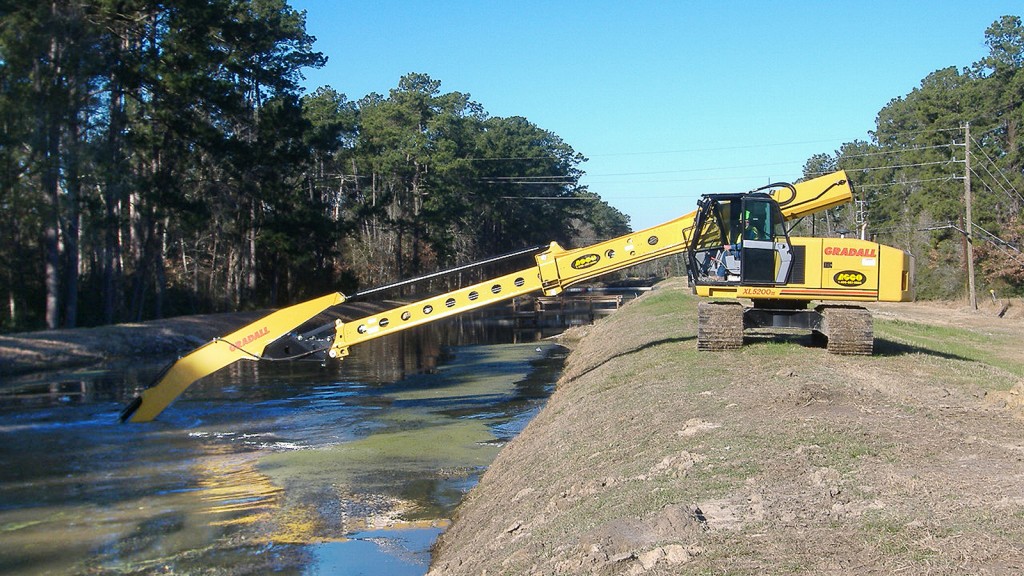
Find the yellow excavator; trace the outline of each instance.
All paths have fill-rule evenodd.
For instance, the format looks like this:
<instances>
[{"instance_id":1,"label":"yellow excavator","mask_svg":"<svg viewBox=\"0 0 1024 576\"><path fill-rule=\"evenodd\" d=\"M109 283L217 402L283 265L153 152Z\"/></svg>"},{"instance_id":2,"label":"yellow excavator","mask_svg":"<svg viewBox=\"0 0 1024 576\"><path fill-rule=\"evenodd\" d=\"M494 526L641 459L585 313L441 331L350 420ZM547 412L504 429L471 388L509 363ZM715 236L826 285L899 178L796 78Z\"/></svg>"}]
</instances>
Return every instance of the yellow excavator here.
<instances>
[{"instance_id":1,"label":"yellow excavator","mask_svg":"<svg viewBox=\"0 0 1024 576\"><path fill-rule=\"evenodd\" d=\"M339 360L347 355L350 347L375 338L535 292L554 297L573 284L662 257L685 253L691 288L700 296L717 300L699 304L697 345L699 350L724 350L741 347L745 328L804 328L826 337L829 352L844 354L870 354L874 343L870 312L853 304L808 307L811 301L838 302L913 301L913 256L902 250L858 239L790 237L785 223L852 201L853 191L846 174L841 171L795 184L772 184L746 193L704 195L695 211L659 225L571 251L553 243L535 254L535 266L351 321L338 321L301 334L294 331L319 314L346 301L346 296L337 292L278 310L228 335L215 339L180 358L121 412L121 421L142 422L153 420L193 382L239 360L261 360L271 344L274 352L290 359L321 354ZM749 300L752 305L744 306L737 299Z\"/></svg>"}]
</instances>

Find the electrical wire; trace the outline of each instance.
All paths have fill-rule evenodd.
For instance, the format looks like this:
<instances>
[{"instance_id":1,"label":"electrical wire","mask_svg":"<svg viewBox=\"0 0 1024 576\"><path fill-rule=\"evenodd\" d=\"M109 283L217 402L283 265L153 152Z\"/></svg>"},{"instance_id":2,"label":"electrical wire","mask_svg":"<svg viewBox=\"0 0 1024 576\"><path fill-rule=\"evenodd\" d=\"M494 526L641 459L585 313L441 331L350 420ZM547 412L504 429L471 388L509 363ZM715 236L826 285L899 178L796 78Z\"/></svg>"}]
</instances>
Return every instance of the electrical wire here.
<instances>
[{"instance_id":1,"label":"electrical wire","mask_svg":"<svg viewBox=\"0 0 1024 576\"><path fill-rule=\"evenodd\" d=\"M1015 251L1020 254L1021 250L989 232L976 223L972 223L972 229L980 230L990 237L990 239L983 239L995 245L1007 256L1018 263L1024 266L1024 258L1007 251L1007 247Z\"/></svg>"},{"instance_id":2,"label":"electrical wire","mask_svg":"<svg viewBox=\"0 0 1024 576\"><path fill-rule=\"evenodd\" d=\"M977 145L977 149L981 152L989 163L996 168L997 172L1003 177L1003 179L1017 197L1017 198L1024 202L1024 197L1014 189L1012 184L996 163L991 158L980 144L972 137L972 141ZM987 167L983 164L985 166L986 170L993 179L998 182L994 175L991 174ZM1010 195L1009 191L1003 188L1004 193ZM1002 188L1001 183L1000 186Z\"/></svg>"},{"instance_id":3,"label":"electrical wire","mask_svg":"<svg viewBox=\"0 0 1024 576\"><path fill-rule=\"evenodd\" d=\"M535 182L545 185L572 183L583 177L590 178L597 178L707 172L792 165L805 162L805 159L779 162L672 170L607 173L585 173L578 176L553 175L545 176L492 176L477 178L480 182L517 183L523 184ZM811 143L818 141L807 141L780 144L776 145L772 144L663 151L614 153L593 155L594 157L652 155L691 152L738 150ZM923 150L947 148L957 144L944 144L940 145L923 146L859 154L843 155L843 158L856 158L889 155ZM554 156L510 156L508 157L489 158L467 157L462 160L533 160L558 157ZM857 170L876 170L920 166L928 164L897 164ZM334 179L359 178L369 178L369 175L328 174L322 177ZM925 133L930 131L902 132L899 134L905 135ZM659 182L677 182L680 180L664 180ZM723 180L727 177L717 179L711 178L703 180Z\"/></svg>"},{"instance_id":4,"label":"electrical wire","mask_svg":"<svg viewBox=\"0 0 1024 576\"><path fill-rule=\"evenodd\" d=\"M501 196L500 199L511 200L543 200L566 201L602 201L603 199L597 196L591 197L563 197L541 196Z\"/></svg>"},{"instance_id":5,"label":"electrical wire","mask_svg":"<svg viewBox=\"0 0 1024 576\"><path fill-rule=\"evenodd\" d=\"M935 182L947 182L951 181L962 180L962 176L949 175L949 176L940 178L922 179L902 181L895 181L878 184L863 184L855 186L858 189L863 189L882 188L891 186L895 186L907 184L913 184Z\"/></svg>"},{"instance_id":6,"label":"electrical wire","mask_svg":"<svg viewBox=\"0 0 1024 576\"><path fill-rule=\"evenodd\" d=\"M575 185L576 181L569 180L561 181L521 181L508 180L510 181L501 182L501 184L524 185L560 186L569 185ZM486 183L488 181L482 181Z\"/></svg>"},{"instance_id":7,"label":"electrical wire","mask_svg":"<svg viewBox=\"0 0 1024 576\"><path fill-rule=\"evenodd\" d=\"M972 165L971 173L978 177L978 179L985 188L994 194L995 192L989 184L985 182L980 173L975 170ZM1016 203L1020 200L1024 200L1024 198L1016 198L1008 191L1000 185L1001 190L1011 202ZM990 178L995 179L995 177L985 168Z\"/></svg>"},{"instance_id":8,"label":"electrical wire","mask_svg":"<svg viewBox=\"0 0 1024 576\"><path fill-rule=\"evenodd\" d=\"M374 293L392 289L419 282L494 263L499 261L529 254L535 254L547 248L545 245L538 245L500 255L463 265L450 268L389 284L372 288L355 293L347 298L348 301Z\"/></svg>"},{"instance_id":9,"label":"electrical wire","mask_svg":"<svg viewBox=\"0 0 1024 576\"><path fill-rule=\"evenodd\" d=\"M518 175L514 176L490 176L478 178L483 181L490 180L500 181L509 180L516 180L529 181L534 180L557 179L570 180L575 178L575 176L569 175L545 175L533 176Z\"/></svg>"},{"instance_id":10,"label":"electrical wire","mask_svg":"<svg viewBox=\"0 0 1024 576\"><path fill-rule=\"evenodd\" d=\"M1019 253L1024 253L1022 250L995 235L976 223L972 223L972 228L979 230L992 239L993 242L997 244L1005 247L1010 248Z\"/></svg>"},{"instance_id":11,"label":"electrical wire","mask_svg":"<svg viewBox=\"0 0 1024 576\"><path fill-rule=\"evenodd\" d=\"M479 178L480 182L496 184L510 184L522 186L562 186L579 184L581 178L586 178L588 184L637 184L735 180L741 177L729 176L694 179L673 179L594 182L593 178L613 178L667 174L683 174L791 165L799 161L782 162L660 171L647 171L570 175L524 176L495 176ZM984 171L990 181L997 187L1013 202L1024 201L1024 197L1014 189L1008 178L973 136L972 141L986 161L978 163L979 169ZM738 146L698 148L644 152L624 152L592 155L596 157L653 155L692 152L742 150L821 142L830 142L834 140L812 140L807 141L771 144L755 144ZM884 157L905 153L949 148L964 145L953 142L948 144L940 144L842 155L842 159ZM899 164L847 169L852 173L925 167L964 162L955 158L942 161ZM899 182L857 185L858 189L876 189L900 185L963 180L962 176L951 176L943 178L918 179ZM939 134L953 132L961 132L963 128L940 128L898 132L887 134L888 138L899 139L925 134ZM471 157L463 158L474 161L562 159L554 155L539 156ZM507 200L585 200L582 198L572 198L533 196L500 196ZM651 198L687 198L692 194L645 196L630 194L628 199ZM368 175L340 175L325 175L328 178L368 178ZM978 176L987 189L993 190L981 173L972 169L972 173ZM816 175L825 173L812 172L807 175ZM990 167L995 167L995 175Z\"/></svg>"},{"instance_id":12,"label":"electrical wire","mask_svg":"<svg viewBox=\"0 0 1024 576\"><path fill-rule=\"evenodd\" d=\"M945 144L929 146L924 146L908 148L904 148L857 154L843 154L842 159L853 158L860 158L886 155L899 154L910 152L944 148L948 148L952 146L956 146L956 144L951 143L949 144Z\"/></svg>"},{"instance_id":13,"label":"electrical wire","mask_svg":"<svg viewBox=\"0 0 1024 576\"><path fill-rule=\"evenodd\" d=\"M963 163L962 160L951 159L949 160L908 164L894 165L865 168L856 168L846 169L850 172L865 172L889 169L897 169L928 166L939 165L947 165L951 163Z\"/></svg>"},{"instance_id":14,"label":"electrical wire","mask_svg":"<svg viewBox=\"0 0 1024 576\"><path fill-rule=\"evenodd\" d=\"M629 152L611 152L585 155L589 158L621 156L645 156L675 154L686 154L704 152L722 152L763 148L772 148L799 145L834 142L842 138L825 139L763 144L750 144L746 145L666 150L660 150ZM553 159L562 159L558 156L508 156L506 157L465 157L460 159L471 161L484 161L505 160L509 161L522 160ZM954 128L940 129L927 129L892 133L893 136L907 136L930 133L934 134L946 132L962 132L961 128ZM903 149L908 151L920 149L941 148L951 145L936 145Z\"/></svg>"}]
</instances>

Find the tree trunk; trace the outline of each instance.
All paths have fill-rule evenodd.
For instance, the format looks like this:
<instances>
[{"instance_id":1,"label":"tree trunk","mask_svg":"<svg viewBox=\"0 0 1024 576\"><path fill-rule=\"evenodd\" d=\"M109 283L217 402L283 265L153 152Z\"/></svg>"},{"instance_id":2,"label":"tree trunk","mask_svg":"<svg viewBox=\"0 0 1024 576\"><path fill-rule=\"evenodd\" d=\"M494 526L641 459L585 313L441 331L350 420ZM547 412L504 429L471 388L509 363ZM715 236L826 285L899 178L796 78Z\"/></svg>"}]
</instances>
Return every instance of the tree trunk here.
<instances>
[{"instance_id":1,"label":"tree trunk","mask_svg":"<svg viewBox=\"0 0 1024 576\"><path fill-rule=\"evenodd\" d=\"M102 281L101 290L102 294L103 320L104 324L111 324L115 321L116 285L116 272L118 268L119 252L119 225L116 206L117 201L115 187L108 178L103 195L105 204L104 239L102 253Z\"/></svg>"},{"instance_id":2,"label":"tree trunk","mask_svg":"<svg viewBox=\"0 0 1024 576\"><path fill-rule=\"evenodd\" d=\"M218 244L219 233L215 226L212 241L210 265L210 272L208 278L206 291L210 304L215 307L217 302L216 295L214 288L217 277L217 272L218 268L217 264L219 243Z\"/></svg>"},{"instance_id":3,"label":"tree trunk","mask_svg":"<svg viewBox=\"0 0 1024 576\"><path fill-rule=\"evenodd\" d=\"M50 118L51 123L48 129L47 140L42 179L42 187L47 206L46 221L44 228L45 273L44 280L46 293L45 300L45 320L47 329L56 329L59 325L60 260L60 240L59 236L60 212L58 172L58 152L59 128L54 119Z\"/></svg>"},{"instance_id":4,"label":"tree trunk","mask_svg":"<svg viewBox=\"0 0 1024 576\"><path fill-rule=\"evenodd\" d=\"M116 76L112 75L108 108L109 125L107 130L106 147L106 171L103 182L104 221L102 267L102 314L104 324L113 324L116 319L117 294L120 283L119 264L121 255L120 232L120 206L123 190L125 167L123 145L121 136L125 123L124 94ZM122 52L128 52L129 40L125 37L121 42Z\"/></svg>"},{"instance_id":5,"label":"tree trunk","mask_svg":"<svg viewBox=\"0 0 1024 576\"><path fill-rule=\"evenodd\" d=\"M233 310L235 305L238 301L238 289L237 252L234 247L229 245L228 249L227 266L226 290L224 294L225 310L228 311Z\"/></svg>"},{"instance_id":6,"label":"tree trunk","mask_svg":"<svg viewBox=\"0 0 1024 576\"><path fill-rule=\"evenodd\" d=\"M79 281L79 270L81 258L80 249L80 238L81 220L80 201L81 183L79 177L79 128L77 122L73 121L69 128L69 140L66 155L66 184L68 216L64 237L65 259L65 282L64 291L65 297L64 328L74 328L77 324L77 316Z\"/></svg>"},{"instance_id":7,"label":"tree trunk","mask_svg":"<svg viewBox=\"0 0 1024 576\"><path fill-rule=\"evenodd\" d=\"M147 256L147 251L148 239L140 247L137 255L135 261L133 273L132 292L130 303L130 317L133 322L141 322L144 318L146 286L148 284L149 266L149 260ZM141 229L138 235L142 235Z\"/></svg>"},{"instance_id":8,"label":"tree trunk","mask_svg":"<svg viewBox=\"0 0 1024 576\"><path fill-rule=\"evenodd\" d=\"M47 328L54 329L59 326L60 274L60 203L59 184L61 127L59 119L64 111L58 95L60 68L59 64L61 48L55 35L49 43L49 60L52 64L49 70L37 63L34 73L34 90L40 100L39 118L41 122L37 151L41 162L41 175L40 180L45 210L43 216L44 279L45 293L45 320ZM55 17L58 8L54 5L50 8Z\"/></svg>"},{"instance_id":9,"label":"tree trunk","mask_svg":"<svg viewBox=\"0 0 1024 576\"><path fill-rule=\"evenodd\" d=\"M256 275L257 271L256 260L256 238L257 234L256 223L256 199L250 199L250 211L249 215L250 225L250 229L248 233L248 251L246 265L246 276L245 291L242 298L249 298L254 294L257 281Z\"/></svg>"},{"instance_id":10,"label":"tree trunk","mask_svg":"<svg viewBox=\"0 0 1024 576\"><path fill-rule=\"evenodd\" d=\"M167 285L164 253L166 253L165 238L166 240L166 231L163 222L155 224L155 233L156 237L152 243L154 253L150 256L154 259L154 266L156 289L156 297L154 313L155 319L162 319L164 316L164 306L166 297Z\"/></svg>"}]
</instances>

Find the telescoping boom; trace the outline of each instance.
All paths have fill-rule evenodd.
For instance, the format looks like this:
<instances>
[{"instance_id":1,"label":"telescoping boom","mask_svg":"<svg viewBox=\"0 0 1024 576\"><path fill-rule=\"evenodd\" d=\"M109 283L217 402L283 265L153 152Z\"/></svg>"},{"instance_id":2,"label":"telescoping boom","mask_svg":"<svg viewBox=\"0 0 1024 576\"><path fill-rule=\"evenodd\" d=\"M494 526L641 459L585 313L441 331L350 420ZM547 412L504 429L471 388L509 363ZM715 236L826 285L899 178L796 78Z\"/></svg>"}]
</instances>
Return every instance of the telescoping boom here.
<instances>
[{"instance_id":1,"label":"telescoping boom","mask_svg":"<svg viewBox=\"0 0 1024 576\"><path fill-rule=\"evenodd\" d=\"M515 272L350 321L339 320L303 334L294 333L299 326L328 309L346 302L345 294L333 293L278 310L228 335L213 340L180 358L122 411L121 421L144 422L155 418L195 381L239 360L262 360L268 345L288 339L289 355L299 357L319 352L336 359L344 358L351 347L372 339L535 292L554 297L573 284L652 260L693 250L695 211L653 227L577 249L566 249L554 242L535 255L535 265ZM853 192L845 173L838 172L796 184L773 185L769 195L779 207L784 220L794 219L849 202Z\"/></svg>"}]
</instances>

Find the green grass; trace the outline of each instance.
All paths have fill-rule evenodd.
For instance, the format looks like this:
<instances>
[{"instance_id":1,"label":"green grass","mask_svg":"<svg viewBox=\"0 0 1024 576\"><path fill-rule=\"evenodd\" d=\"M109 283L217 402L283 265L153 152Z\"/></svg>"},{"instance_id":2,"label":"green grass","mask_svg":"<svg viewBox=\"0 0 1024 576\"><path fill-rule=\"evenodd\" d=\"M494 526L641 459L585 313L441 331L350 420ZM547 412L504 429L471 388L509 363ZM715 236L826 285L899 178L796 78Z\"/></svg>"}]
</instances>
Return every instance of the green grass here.
<instances>
[{"instance_id":1,"label":"green grass","mask_svg":"<svg viewBox=\"0 0 1024 576\"><path fill-rule=\"evenodd\" d=\"M1006 371L1019 377L1024 377L1024 363L1002 354L1018 345L1005 337L951 326L936 326L896 320L875 319L876 352L883 355L918 352L935 356L981 363ZM691 333L696 333L696 309L700 298L690 294L684 289L666 289L654 292L638 302L633 312L641 314L650 322L666 325L665 334L674 333L684 328ZM798 335L781 335L774 338L766 337L748 338L750 353L758 356L779 357L792 353L795 348L807 348L809 339Z\"/></svg>"},{"instance_id":2,"label":"green grass","mask_svg":"<svg viewBox=\"0 0 1024 576\"><path fill-rule=\"evenodd\" d=\"M653 292L645 298L637 302L636 306L643 309L643 314L653 315L676 314L686 310L696 310L698 298L689 294L682 290L660 290Z\"/></svg>"},{"instance_id":3,"label":"green grass","mask_svg":"<svg viewBox=\"0 0 1024 576\"><path fill-rule=\"evenodd\" d=\"M1013 342L1007 342L1005 337L998 336L955 327L927 325L894 320L886 320L876 319L874 324L876 341L880 339L895 343L898 352L900 347L912 347L923 353L981 363L1001 369L1020 377L1024 375L1024 365L1017 361L1013 361L1000 355L1001 351L1017 345ZM875 346L885 352L887 348L886 343L880 343Z\"/></svg>"},{"instance_id":4,"label":"green grass","mask_svg":"<svg viewBox=\"0 0 1024 576\"><path fill-rule=\"evenodd\" d=\"M894 516L881 512L866 514L861 526L861 532L866 541L875 549L885 556L892 559L900 559L916 563L926 563L931 565L939 554L938 550L920 545L925 539L921 533L923 528L913 526L908 518ZM942 538L944 534L930 534Z\"/></svg>"},{"instance_id":5,"label":"green grass","mask_svg":"<svg viewBox=\"0 0 1024 576\"><path fill-rule=\"evenodd\" d=\"M822 449L814 455L817 465L830 467L844 474L851 472L856 468L860 459L867 458L881 458L892 462L896 457L895 446L876 437L869 436L859 429L840 429L833 426L825 425L811 430L805 435L798 435L796 439L800 446L816 446Z\"/></svg>"}]
</instances>

